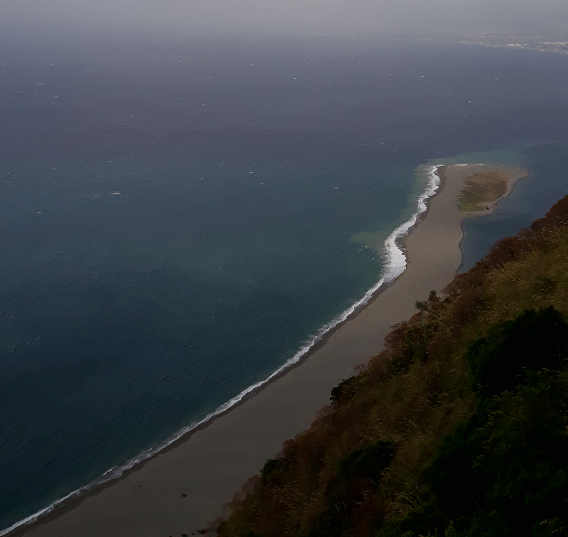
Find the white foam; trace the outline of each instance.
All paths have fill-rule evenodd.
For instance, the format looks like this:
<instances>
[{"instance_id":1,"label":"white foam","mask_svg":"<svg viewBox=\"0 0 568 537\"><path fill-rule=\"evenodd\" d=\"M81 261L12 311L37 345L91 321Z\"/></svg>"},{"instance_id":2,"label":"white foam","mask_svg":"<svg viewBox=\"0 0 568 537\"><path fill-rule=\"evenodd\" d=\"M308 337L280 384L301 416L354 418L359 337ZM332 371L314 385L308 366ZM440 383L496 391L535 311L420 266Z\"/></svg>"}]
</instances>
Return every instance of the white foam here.
<instances>
[{"instance_id":1,"label":"white foam","mask_svg":"<svg viewBox=\"0 0 568 537\"><path fill-rule=\"evenodd\" d=\"M426 168L428 180L424 192L417 198L417 210L410 218L396 228L385 240L385 267L384 274L362 297L330 322L319 329L291 358L265 378L249 386L199 421L194 422L178 431L171 437L159 445L145 450L122 465L110 468L98 479L82 487L71 492L48 506L0 531L0 537L5 536L16 529L34 522L48 514L67 501L83 494L94 488L119 478L126 472L168 447L186 435L210 422L236 405L253 393L299 362L331 331L344 322L356 312L368 303L383 285L391 282L397 278L406 270L407 258L399 243L416 224L419 216L427 211L427 202L439 190L440 178L437 172L440 165L431 165Z\"/></svg>"},{"instance_id":2,"label":"white foam","mask_svg":"<svg viewBox=\"0 0 568 537\"><path fill-rule=\"evenodd\" d=\"M386 262L384 279L387 283L392 281L397 278L406 270L407 262L407 258L399 243L402 238L404 238L415 225L420 215L427 211L427 200L434 196L440 185L440 179L437 172L439 165L428 167L428 182L424 191L419 197L417 201L417 211L410 218L395 229L387 238L385 242L385 256Z\"/></svg>"}]
</instances>

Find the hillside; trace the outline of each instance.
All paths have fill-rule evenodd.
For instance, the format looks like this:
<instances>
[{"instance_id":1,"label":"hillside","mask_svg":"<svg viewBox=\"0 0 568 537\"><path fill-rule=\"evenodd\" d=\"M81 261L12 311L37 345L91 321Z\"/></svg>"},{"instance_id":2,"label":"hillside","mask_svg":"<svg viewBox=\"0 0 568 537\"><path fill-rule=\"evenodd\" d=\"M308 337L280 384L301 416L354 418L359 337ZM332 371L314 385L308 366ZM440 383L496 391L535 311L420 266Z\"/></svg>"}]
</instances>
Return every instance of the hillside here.
<instances>
[{"instance_id":1,"label":"hillside","mask_svg":"<svg viewBox=\"0 0 568 537\"><path fill-rule=\"evenodd\" d=\"M568 536L568 226L568 196L557 203L546 216L516 236L499 242L487 256L467 273L455 278L442 299L433 292L410 320L395 327L386 340L385 350L358 373L333 389L329 406L323 409L310 428L285 444L279 457L268 461L260 474L249 481L233 503L230 517L218 529L222 537L303 536L307 537L482 536Z\"/></svg>"}]
</instances>

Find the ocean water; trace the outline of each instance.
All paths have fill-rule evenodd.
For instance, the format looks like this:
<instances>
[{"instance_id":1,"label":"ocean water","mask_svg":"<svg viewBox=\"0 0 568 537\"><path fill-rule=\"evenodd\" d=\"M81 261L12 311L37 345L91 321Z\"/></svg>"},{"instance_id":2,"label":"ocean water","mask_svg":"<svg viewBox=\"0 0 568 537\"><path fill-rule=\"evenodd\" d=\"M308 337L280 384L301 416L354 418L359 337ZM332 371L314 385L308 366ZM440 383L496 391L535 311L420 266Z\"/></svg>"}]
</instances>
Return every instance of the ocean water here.
<instances>
[{"instance_id":1,"label":"ocean water","mask_svg":"<svg viewBox=\"0 0 568 537\"><path fill-rule=\"evenodd\" d=\"M2 251L0 297L0 529L8 526L170 438L280 367L385 276L387 265L382 246L394 229L411 217L428 182L425 164L472 157L523 163L532 173L494 215L465 224L464 267L473 264L495 238L512 233L540 215L565 191L568 58L528 52L467 47L447 43L317 38L228 37L224 39L180 34L154 36L133 30L122 34L41 32L23 33L0 21L0 246Z\"/></svg>"}]
</instances>

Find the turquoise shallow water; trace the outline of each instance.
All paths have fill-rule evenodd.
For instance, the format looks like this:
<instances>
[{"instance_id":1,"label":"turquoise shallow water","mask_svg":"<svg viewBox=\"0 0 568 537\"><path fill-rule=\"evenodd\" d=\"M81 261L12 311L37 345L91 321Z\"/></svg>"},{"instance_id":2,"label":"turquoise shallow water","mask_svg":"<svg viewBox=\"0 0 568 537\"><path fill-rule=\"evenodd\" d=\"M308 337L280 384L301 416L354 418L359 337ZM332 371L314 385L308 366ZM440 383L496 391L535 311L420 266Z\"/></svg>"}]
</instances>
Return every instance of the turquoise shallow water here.
<instances>
[{"instance_id":1,"label":"turquoise shallow water","mask_svg":"<svg viewBox=\"0 0 568 537\"><path fill-rule=\"evenodd\" d=\"M0 134L0 244L3 253L0 286L0 527L5 527L171 436L176 430L199 419L282 364L322 327L366 292L383 274L382 254L352 239L361 232L370 233L381 243L393 229L412 214L425 179L414 174L418 165L454 156L522 160L532 173L490 219L467 222L464 247L466 267L480 257L494 239L528 224L564 192L566 95L567 58L438 44L401 44L387 49L380 43L309 40L221 41L204 38L141 40L136 33L118 36L119 50L101 35L75 42L63 33L46 42L22 40L15 28L0 28L2 130Z\"/></svg>"}]
</instances>

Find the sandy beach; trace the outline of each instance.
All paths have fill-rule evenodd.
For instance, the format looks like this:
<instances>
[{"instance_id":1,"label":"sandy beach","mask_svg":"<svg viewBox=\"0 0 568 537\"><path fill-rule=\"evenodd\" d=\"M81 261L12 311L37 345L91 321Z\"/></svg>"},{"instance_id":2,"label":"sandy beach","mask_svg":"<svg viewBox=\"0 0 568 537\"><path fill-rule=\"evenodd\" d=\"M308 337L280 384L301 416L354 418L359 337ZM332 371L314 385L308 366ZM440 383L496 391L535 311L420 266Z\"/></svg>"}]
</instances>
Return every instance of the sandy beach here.
<instances>
[{"instance_id":1,"label":"sandy beach","mask_svg":"<svg viewBox=\"0 0 568 537\"><path fill-rule=\"evenodd\" d=\"M368 305L336 330L301 363L238 406L109 485L72 502L31 526L20 528L14 534L38 537L99 537L104 535L130 537L159 537L195 535L222 514L223 507L250 476L258 472L266 460L278 453L283 442L308 426L318 411L329 402L331 388L354 372L354 368L380 352L385 336L393 325L410 317L416 310L416 301L424 299L431 290L441 291L453 278L460 265L463 214L458 208L458 197L468 177L491 166L477 165L452 165L439 168L443 186L429 204L429 210L405 240L408 262L407 270L392 284L379 293ZM507 170L511 179L507 194L512 190L515 180L524 175L520 170Z\"/></svg>"}]
</instances>

